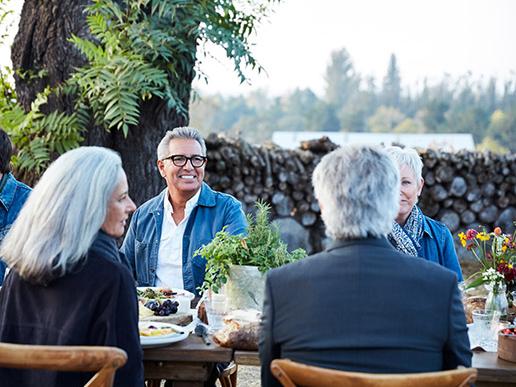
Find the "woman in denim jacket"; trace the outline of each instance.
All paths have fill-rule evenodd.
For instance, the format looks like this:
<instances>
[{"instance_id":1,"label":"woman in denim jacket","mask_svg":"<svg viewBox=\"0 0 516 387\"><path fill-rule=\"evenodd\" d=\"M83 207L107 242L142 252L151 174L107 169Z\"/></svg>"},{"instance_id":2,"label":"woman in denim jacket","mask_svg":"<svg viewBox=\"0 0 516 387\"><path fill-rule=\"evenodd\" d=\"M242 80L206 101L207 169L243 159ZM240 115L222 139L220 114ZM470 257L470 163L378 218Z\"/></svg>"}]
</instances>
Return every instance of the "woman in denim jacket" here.
<instances>
[{"instance_id":1,"label":"woman in denim jacket","mask_svg":"<svg viewBox=\"0 0 516 387\"><path fill-rule=\"evenodd\" d=\"M448 228L442 223L425 216L417 205L418 198L421 193L424 183L422 176L423 164L419 155L413 148L388 147L388 153L397 161L400 171L401 186L400 199L400 206L398 215L393 225L393 230L388 236L389 241L397 250L413 256L421 257L441 265L455 272L459 282L463 280L461 269L455 249L452 236Z\"/></svg>"}]
</instances>

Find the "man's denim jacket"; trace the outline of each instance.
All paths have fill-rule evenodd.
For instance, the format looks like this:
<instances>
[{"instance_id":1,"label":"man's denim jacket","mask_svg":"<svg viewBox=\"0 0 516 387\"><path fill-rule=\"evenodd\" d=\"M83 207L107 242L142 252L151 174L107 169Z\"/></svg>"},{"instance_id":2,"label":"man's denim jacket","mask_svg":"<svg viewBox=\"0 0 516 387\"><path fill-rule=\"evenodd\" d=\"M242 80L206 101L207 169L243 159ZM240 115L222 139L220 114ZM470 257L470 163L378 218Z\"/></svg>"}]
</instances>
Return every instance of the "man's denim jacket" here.
<instances>
[{"instance_id":1,"label":"man's denim jacket","mask_svg":"<svg viewBox=\"0 0 516 387\"><path fill-rule=\"evenodd\" d=\"M12 174L9 171L6 175L7 180L4 187L0 193L0 243L1 243L13 223L31 191L31 188L24 184L16 180ZM4 262L0 260L0 285L2 284L5 273L6 266Z\"/></svg>"},{"instance_id":2,"label":"man's denim jacket","mask_svg":"<svg viewBox=\"0 0 516 387\"><path fill-rule=\"evenodd\" d=\"M217 232L222 230L225 225L229 233L235 235L246 233L247 223L240 202L230 195L214 191L205 183L203 183L197 205L193 210L187 223L183 239L182 255L184 288L198 295L198 289L203 283L206 263L204 258L198 256L193 256L195 251L212 240ZM133 215L126 237L121 248L121 252L134 275L138 286L156 286L156 272L163 219L164 201L169 193L166 188L162 193L141 205Z\"/></svg>"}]
</instances>

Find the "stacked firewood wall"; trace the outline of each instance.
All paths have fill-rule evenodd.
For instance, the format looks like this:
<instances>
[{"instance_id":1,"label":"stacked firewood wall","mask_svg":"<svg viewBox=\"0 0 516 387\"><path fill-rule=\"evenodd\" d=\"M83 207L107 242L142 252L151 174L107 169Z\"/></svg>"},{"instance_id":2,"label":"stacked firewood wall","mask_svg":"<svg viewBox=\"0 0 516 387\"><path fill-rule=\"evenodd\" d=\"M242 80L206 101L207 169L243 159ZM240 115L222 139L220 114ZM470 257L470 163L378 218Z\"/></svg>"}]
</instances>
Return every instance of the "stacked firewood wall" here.
<instances>
[{"instance_id":1,"label":"stacked firewood wall","mask_svg":"<svg viewBox=\"0 0 516 387\"><path fill-rule=\"evenodd\" d=\"M472 228L483 224L490 232L496 225L508 229L516 218L516 154L501 156L475 152L465 152L449 153L430 150L420 152L425 166L424 171L425 187L421 196L421 207L427 215L442 221L454 232L467 228Z\"/></svg>"},{"instance_id":2,"label":"stacked firewood wall","mask_svg":"<svg viewBox=\"0 0 516 387\"><path fill-rule=\"evenodd\" d=\"M324 155L337 147L326 138L301 144L297 150L286 150L273 145L255 146L244 141L212 134L207 139L209 161L206 168L206 180L213 188L236 196L243 204L244 210L252 211L254 202L259 199L271 203L273 219L290 218L308 231L310 251L317 251L324 246L325 237L318 204L314 196L311 179L313 169ZM421 150L424 166L423 174L425 184L419 204L426 215L444 222L453 233L482 224L489 229L499 225L508 231L516 217L516 154L502 156L462 151L455 153ZM283 234L289 230L281 230Z\"/></svg>"}]
</instances>

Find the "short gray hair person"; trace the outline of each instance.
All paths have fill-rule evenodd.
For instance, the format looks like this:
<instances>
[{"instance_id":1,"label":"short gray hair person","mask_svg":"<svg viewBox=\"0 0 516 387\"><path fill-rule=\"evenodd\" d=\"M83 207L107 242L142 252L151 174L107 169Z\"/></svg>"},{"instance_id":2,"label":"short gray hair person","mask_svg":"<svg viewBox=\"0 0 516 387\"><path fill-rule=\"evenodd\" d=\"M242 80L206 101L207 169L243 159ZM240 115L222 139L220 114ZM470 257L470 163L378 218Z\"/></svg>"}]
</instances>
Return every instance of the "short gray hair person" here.
<instances>
[{"instance_id":1,"label":"short gray hair person","mask_svg":"<svg viewBox=\"0 0 516 387\"><path fill-rule=\"evenodd\" d=\"M313 179L314 191L321 207L321 215L326 227L326 234L333 239L349 239L384 236L392 230L392 223L399 210L399 204L400 180L398 168L392 158L381 147L365 145L348 145L337 149L324 156L313 172Z\"/></svg>"},{"instance_id":2,"label":"short gray hair person","mask_svg":"<svg viewBox=\"0 0 516 387\"><path fill-rule=\"evenodd\" d=\"M167 131L165 135L158 145L157 150L157 156L158 160L162 160L169 156L169 146L170 142L174 139L191 139L196 141L200 144L202 151L202 156L206 156L207 151L204 139L200 133L196 128L190 127L178 127L171 130Z\"/></svg>"},{"instance_id":3,"label":"short gray hair person","mask_svg":"<svg viewBox=\"0 0 516 387\"><path fill-rule=\"evenodd\" d=\"M66 152L50 165L33 190L1 246L0 253L7 265L27 281L40 284L46 284L69 273L84 257L92 244L106 217L109 200L123 173L121 157L113 151L106 148L92 146L79 148Z\"/></svg>"},{"instance_id":4,"label":"short gray hair person","mask_svg":"<svg viewBox=\"0 0 516 387\"><path fill-rule=\"evenodd\" d=\"M386 147L387 152L393 157L400 167L405 165L411 169L417 182L419 188L422 175L423 163L420 156L415 149L411 148L403 148L396 146Z\"/></svg>"}]
</instances>

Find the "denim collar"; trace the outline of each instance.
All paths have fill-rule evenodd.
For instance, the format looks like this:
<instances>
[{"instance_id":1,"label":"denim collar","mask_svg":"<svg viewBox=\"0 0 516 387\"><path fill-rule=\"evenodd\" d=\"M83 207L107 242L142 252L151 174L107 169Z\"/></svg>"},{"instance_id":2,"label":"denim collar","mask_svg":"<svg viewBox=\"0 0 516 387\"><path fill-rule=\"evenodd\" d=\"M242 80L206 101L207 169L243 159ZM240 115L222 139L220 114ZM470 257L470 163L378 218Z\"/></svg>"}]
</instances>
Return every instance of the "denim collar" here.
<instances>
[{"instance_id":1,"label":"denim collar","mask_svg":"<svg viewBox=\"0 0 516 387\"><path fill-rule=\"evenodd\" d=\"M17 182L11 173L12 172L7 172L7 181L3 189L0 193L0 202L8 212L10 208L14 199L15 192L17 187Z\"/></svg>"},{"instance_id":2,"label":"denim collar","mask_svg":"<svg viewBox=\"0 0 516 387\"><path fill-rule=\"evenodd\" d=\"M429 223L425 215L423 213L423 233L427 235L425 236L428 236L433 239L433 236L430 227Z\"/></svg>"}]
</instances>

